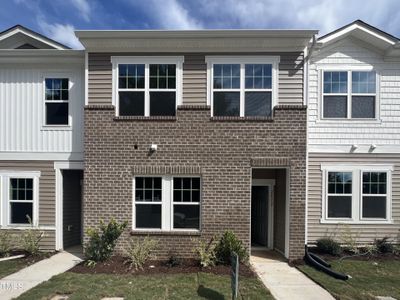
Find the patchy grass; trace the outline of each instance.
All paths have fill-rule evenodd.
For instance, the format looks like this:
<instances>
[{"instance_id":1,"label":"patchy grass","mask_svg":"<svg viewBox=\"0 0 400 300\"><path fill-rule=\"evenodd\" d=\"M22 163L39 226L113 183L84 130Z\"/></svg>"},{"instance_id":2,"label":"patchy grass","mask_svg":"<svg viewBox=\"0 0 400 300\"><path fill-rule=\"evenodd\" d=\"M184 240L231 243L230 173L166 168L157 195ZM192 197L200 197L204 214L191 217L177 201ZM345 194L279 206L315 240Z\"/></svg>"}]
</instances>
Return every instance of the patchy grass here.
<instances>
[{"instance_id":1,"label":"patchy grass","mask_svg":"<svg viewBox=\"0 0 400 300\"><path fill-rule=\"evenodd\" d=\"M197 273L166 275L153 275L149 276L143 275L138 276L126 275L94 274L81 274L68 272L54 277L20 296L18 299L22 300L39 299L49 299L53 296L59 294L69 294L69 300L80 299L100 299L104 297L124 297L124 299L231 299L230 281L230 277L225 275L218 275L206 273ZM240 278L240 299L267 299L274 299L257 278Z\"/></svg>"},{"instance_id":2,"label":"patchy grass","mask_svg":"<svg viewBox=\"0 0 400 300\"><path fill-rule=\"evenodd\" d=\"M0 278L6 277L6 276L16 272L22 269L27 266L28 266L28 261L27 263L26 259L22 258L23 259L19 259L4 261L0 262Z\"/></svg>"},{"instance_id":3,"label":"patchy grass","mask_svg":"<svg viewBox=\"0 0 400 300\"><path fill-rule=\"evenodd\" d=\"M49 253L44 253L36 256L30 256L22 258L11 260L1 261L0 264L0 278L6 277L7 276L18 271L35 263L41 260L50 256L52 255Z\"/></svg>"},{"instance_id":4,"label":"patchy grass","mask_svg":"<svg viewBox=\"0 0 400 300\"><path fill-rule=\"evenodd\" d=\"M390 296L400 300L400 260L364 260L366 261L346 259L340 261L338 259L330 261L334 270L350 275L352 278L346 281L337 280L307 265L298 266L299 269L330 292L335 298L344 300L363 299L375 299L375 296Z\"/></svg>"}]
</instances>

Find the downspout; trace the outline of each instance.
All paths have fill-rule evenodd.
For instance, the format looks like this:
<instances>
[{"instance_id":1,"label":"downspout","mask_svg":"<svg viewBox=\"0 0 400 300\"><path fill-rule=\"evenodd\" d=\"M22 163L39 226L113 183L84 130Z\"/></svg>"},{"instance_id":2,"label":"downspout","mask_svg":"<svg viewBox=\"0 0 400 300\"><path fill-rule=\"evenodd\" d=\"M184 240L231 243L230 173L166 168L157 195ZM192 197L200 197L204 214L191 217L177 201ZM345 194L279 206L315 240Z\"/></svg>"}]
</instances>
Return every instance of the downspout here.
<instances>
[{"instance_id":1,"label":"downspout","mask_svg":"<svg viewBox=\"0 0 400 300\"><path fill-rule=\"evenodd\" d=\"M303 78L304 85L304 89L303 100L304 104L307 108L306 109L306 163L306 176L305 181L306 179L305 192L305 245L309 244L308 243L308 185L309 163L309 153L308 149L309 149L308 145L309 137L309 119L308 100L309 92L308 94L309 88L309 62L315 46L316 44L316 37L317 36L313 35L311 45L307 46L304 51L304 80Z\"/></svg>"}]
</instances>

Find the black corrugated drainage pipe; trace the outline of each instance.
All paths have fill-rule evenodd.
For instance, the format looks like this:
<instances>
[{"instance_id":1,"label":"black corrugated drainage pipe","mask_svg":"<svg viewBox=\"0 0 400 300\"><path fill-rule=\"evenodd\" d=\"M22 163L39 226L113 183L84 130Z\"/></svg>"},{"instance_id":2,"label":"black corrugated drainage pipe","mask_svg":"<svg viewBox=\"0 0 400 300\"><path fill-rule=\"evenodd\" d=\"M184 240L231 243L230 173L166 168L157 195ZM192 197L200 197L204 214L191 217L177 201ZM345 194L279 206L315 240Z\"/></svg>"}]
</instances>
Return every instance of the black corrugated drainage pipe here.
<instances>
[{"instance_id":1,"label":"black corrugated drainage pipe","mask_svg":"<svg viewBox=\"0 0 400 300\"><path fill-rule=\"evenodd\" d=\"M331 269L331 265L319 257L312 253L309 253L307 244L306 246L305 244L305 254L304 259L307 263L315 268L320 271L324 272L329 275L337 279L343 280L347 280L350 278L349 275L341 274L343 273L336 272Z\"/></svg>"}]
</instances>

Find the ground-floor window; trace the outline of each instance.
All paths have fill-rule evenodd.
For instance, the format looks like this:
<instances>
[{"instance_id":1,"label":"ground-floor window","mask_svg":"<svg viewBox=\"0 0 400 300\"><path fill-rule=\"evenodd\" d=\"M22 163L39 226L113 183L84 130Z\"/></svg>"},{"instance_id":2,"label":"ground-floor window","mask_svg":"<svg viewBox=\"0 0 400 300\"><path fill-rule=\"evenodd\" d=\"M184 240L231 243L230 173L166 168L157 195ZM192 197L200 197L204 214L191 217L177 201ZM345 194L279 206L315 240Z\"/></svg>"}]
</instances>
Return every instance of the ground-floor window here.
<instances>
[{"instance_id":1,"label":"ground-floor window","mask_svg":"<svg viewBox=\"0 0 400 300\"><path fill-rule=\"evenodd\" d=\"M200 230L200 216L201 182L200 177L190 176L136 176L133 181L134 187L134 203L133 208L134 212L133 229L158 230L165 230L167 231L176 229L181 230Z\"/></svg>"},{"instance_id":2,"label":"ground-floor window","mask_svg":"<svg viewBox=\"0 0 400 300\"><path fill-rule=\"evenodd\" d=\"M322 214L322 222L383 222L387 222L391 220L391 195L390 191L392 166L388 165L322 165L324 181L323 209Z\"/></svg>"},{"instance_id":3,"label":"ground-floor window","mask_svg":"<svg viewBox=\"0 0 400 300\"><path fill-rule=\"evenodd\" d=\"M1 203L0 207L1 211L1 227L14 226L27 226L32 225L36 226L38 223L38 198L39 186L38 188L40 172L20 172L0 171L0 195Z\"/></svg>"}]
</instances>

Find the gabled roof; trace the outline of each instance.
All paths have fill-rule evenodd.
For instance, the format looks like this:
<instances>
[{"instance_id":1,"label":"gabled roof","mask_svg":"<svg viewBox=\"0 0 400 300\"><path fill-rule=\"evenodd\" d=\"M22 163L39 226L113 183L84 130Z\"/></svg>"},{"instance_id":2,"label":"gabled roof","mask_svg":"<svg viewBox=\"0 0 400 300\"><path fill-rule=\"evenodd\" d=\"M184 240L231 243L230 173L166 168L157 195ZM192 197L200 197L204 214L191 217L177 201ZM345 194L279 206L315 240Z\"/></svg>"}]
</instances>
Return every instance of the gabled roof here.
<instances>
[{"instance_id":1,"label":"gabled roof","mask_svg":"<svg viewBox=\"0 0 400 300\"><path fill-rule=\"evenodd\" d=\"M323 36L318 38L317 43L318 41L319 46L326 46L348 37L354 37L384 52L388 53L399 43L399 39L396 37L373 26L366 23L361 20L357 20L353 22L329 33Z\"/></svg>"},{"instance_id":2,"label":"gabled roof","mask_svg":"<svg viewBox=\"0 0 400 300\"><path fill-rule=\"evenodd\" d=\"M16 25L0 33L0 49L18 49L25 48L30 47L30 49L52 49L61 50L70 49L69 47L51 39L41 34L27 28L21 25Z\"/></svg>"}]
</instances>

